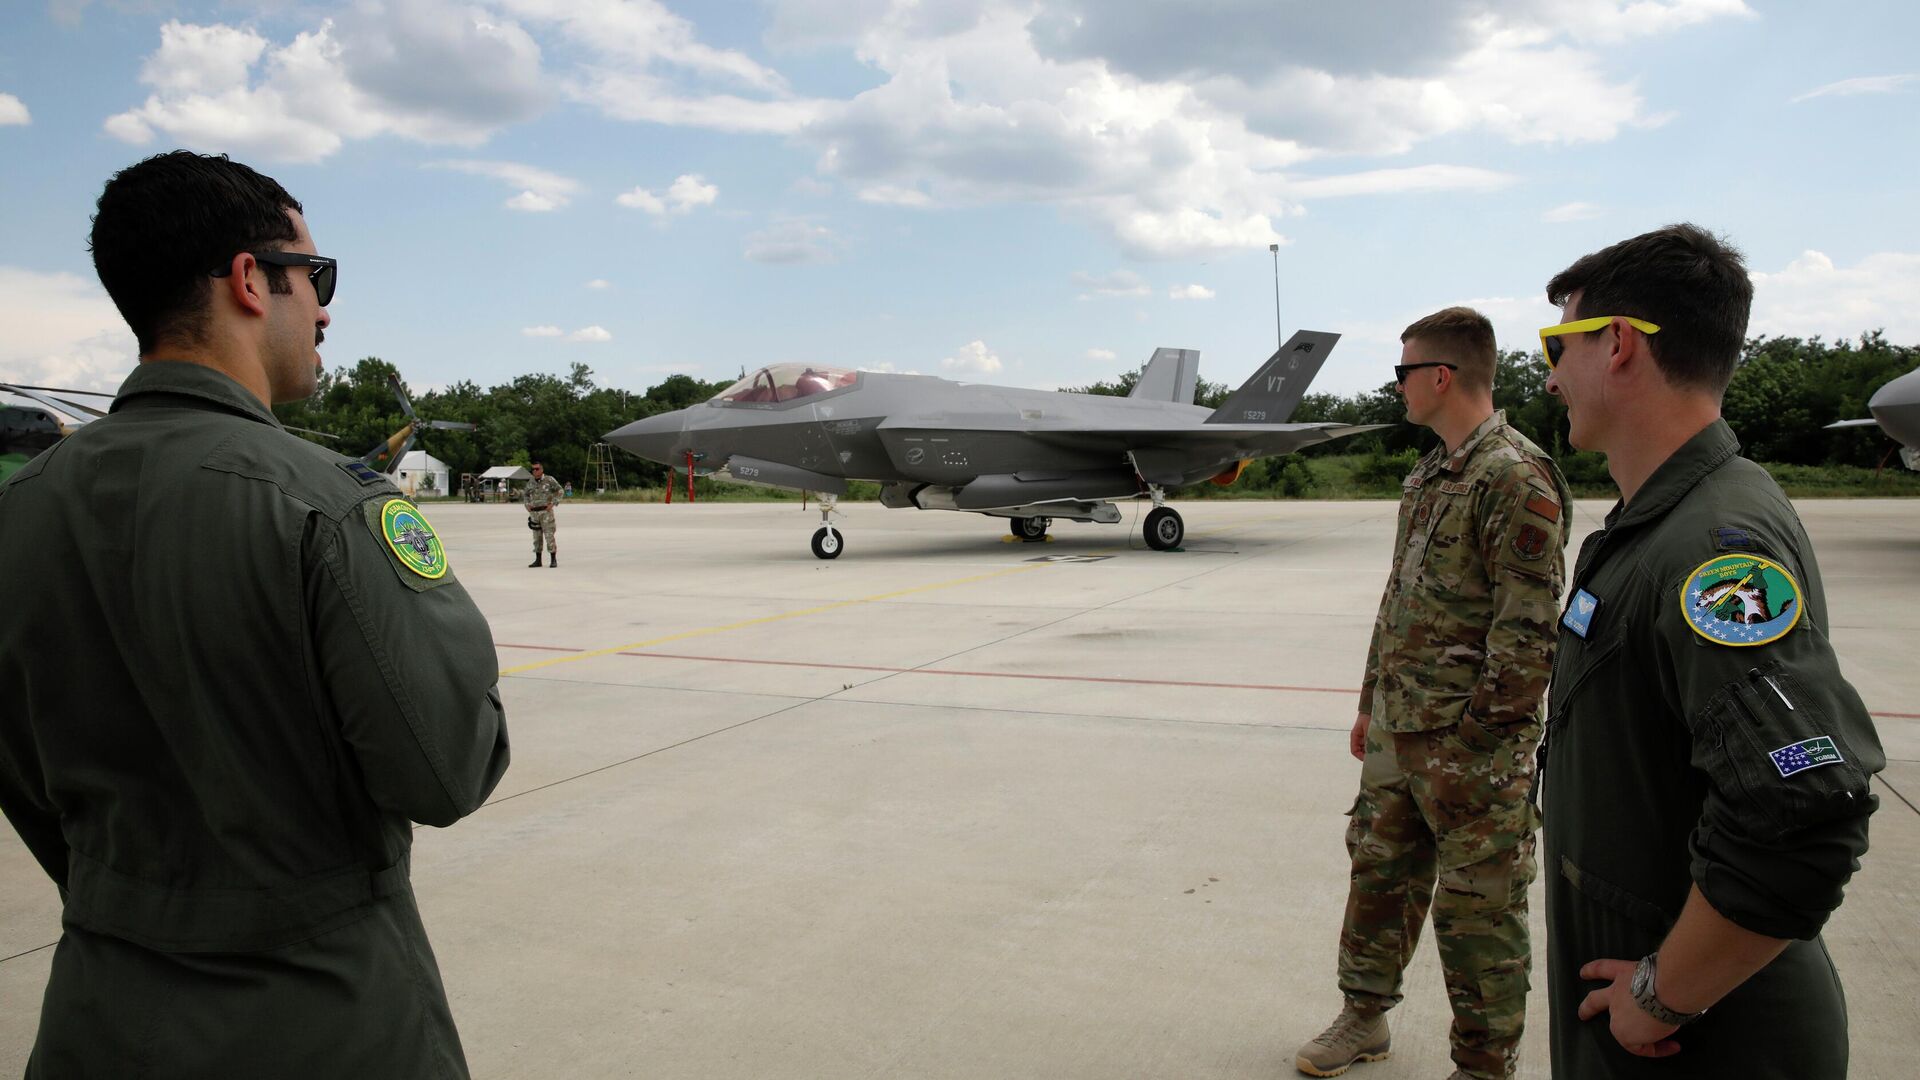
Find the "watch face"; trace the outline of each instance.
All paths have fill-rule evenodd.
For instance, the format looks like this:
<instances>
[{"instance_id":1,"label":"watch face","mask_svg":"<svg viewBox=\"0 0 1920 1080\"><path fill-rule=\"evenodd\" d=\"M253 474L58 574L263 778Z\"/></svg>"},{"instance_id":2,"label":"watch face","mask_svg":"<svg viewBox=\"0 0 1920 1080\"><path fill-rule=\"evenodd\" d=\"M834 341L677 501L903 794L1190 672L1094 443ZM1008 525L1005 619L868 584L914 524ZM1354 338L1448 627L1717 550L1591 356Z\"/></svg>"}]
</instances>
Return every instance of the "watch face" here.
<instances>
[{"instance_id":1,"label":"watch face","mask_svg":"<svg viewBox=\"0 0 1920 1080\"><path fill-rule=\"evenodd\" d=\"M1651 973L1651 967L1643 962L1636 968L1630 984L1630 992L1636 998L1643 998L1646 994Z\"/></svg>"}]
</instances>

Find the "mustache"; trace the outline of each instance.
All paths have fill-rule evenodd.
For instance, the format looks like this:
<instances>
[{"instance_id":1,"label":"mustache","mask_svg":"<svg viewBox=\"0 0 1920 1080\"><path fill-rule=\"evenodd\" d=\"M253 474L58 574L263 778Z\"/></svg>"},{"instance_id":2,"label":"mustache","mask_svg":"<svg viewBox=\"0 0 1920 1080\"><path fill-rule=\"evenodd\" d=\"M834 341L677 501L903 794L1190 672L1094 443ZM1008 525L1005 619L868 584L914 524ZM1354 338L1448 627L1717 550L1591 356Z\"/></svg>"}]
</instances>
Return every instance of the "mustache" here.
<instances>
[{"instance_id":1,"label":"mustache","mask_svg":"<svg viewBox=\"0 0 1920 1080\"><path fill-rule=\"evenodd\" d=\"M324 340L324 328L317 324L316 325L314 346L319 346Z\"/></svg>"}]
</instances>

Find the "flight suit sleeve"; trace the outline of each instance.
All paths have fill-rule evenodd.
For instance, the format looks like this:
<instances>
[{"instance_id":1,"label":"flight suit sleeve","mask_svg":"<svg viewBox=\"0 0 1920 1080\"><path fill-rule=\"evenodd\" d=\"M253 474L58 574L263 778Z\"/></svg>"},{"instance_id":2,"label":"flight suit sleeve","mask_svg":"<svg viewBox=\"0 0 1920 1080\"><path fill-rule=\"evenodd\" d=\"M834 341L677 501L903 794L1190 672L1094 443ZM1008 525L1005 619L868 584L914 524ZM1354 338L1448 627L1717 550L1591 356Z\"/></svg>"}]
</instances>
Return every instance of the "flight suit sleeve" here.
<instances>
[{"instance_id":1,"label":"flight suit sleeve","mask_svg":"<svg viewBox=\"0 0 1920 1080\"><path fill-rule=\"evenodd\" d=\"M1550 677L1557 630L1558 599L1564 581L1565 509L1559 496L1522 461L1493 476L1479 506L1479 542L1490 589L1490 613L1481 672L1467 713L1485 728L1507 730L1513 725L1538 721Z\"/></svg>"},{"instance_id":2,"label":"flight suit sleeve","mask_svg":"<svg viewBox=\"0 0 1920 1080\"><path fill-rule=\"evenodd\" d=\"M68 849L58 814L47 801L45 783L38 766L38 757L27 736L31 729L23 723L8 722L4 737L7 744L0 758L0 811L65 898L68 870Z\"/></svg>"},{"instance_id":3,"label":"flight suit sleeve","mask_svg":"<svg viewBox=\"0 0 1920 1080\"><path fill-rule=\"evenodd\" d=\"M401 558L380 532L378 508L394 499L375 497L338 520L323 520L310 539L306 589L317 661L328 700L377 806L427 825L445 826L478 808L499 781L509 762L508 740L498 684L498 664L488 623L445 563L444 549L433 536L421 544L438 555L440 577L427 576Z\"/></svg>"},{"instance_id":4,"label":"flight suit sleeve","mask_svg":"<svg viewBox=\"0 0 1920 1080\"><path fill-rule=\"evenodd\" d=\"M1703 568L1668 576L1655 622L1674 701L1689 730L1692 764L1708 781L1702 813L1689 839L1691 876L1716 911L1751 931L1776 938L1812 939L1842 900L1843 890L1868 846L1867 818L1879 804L1869 782L1886 760L1866 705L1842 675L1832 646L1811 612L1798 616L1792 608L1808 606L1800 563L1783 543L1760 540L1752 552L1701 553ZM1767 581L1767 591L1748 594L1744 613L1739 597L1728 597L1716 618L1712 590L1700 588L1704 581L1747 582L1755 555L1773 561L1782 574Z\"/></svg>"}]
</instances>

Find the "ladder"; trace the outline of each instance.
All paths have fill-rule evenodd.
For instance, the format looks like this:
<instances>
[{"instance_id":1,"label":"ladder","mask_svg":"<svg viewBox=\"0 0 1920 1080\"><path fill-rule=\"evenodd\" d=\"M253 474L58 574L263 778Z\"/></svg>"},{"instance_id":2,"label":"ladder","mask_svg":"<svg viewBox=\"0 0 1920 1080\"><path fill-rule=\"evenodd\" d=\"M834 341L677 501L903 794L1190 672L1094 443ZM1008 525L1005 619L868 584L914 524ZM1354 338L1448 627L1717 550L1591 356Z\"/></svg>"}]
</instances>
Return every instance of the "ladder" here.
<instances>
[{"instance_id":1,"label":"ladder","mask_svg":"<svg viewBox=\"0 0 1920 1080\"><path fill-rule=\"evenodd\" d=\"M618 483L609 445L603 442L596 442L590 446L587 466L588 474L588 483L597 493L618 492Z\"/></svg>"}]
</instances>

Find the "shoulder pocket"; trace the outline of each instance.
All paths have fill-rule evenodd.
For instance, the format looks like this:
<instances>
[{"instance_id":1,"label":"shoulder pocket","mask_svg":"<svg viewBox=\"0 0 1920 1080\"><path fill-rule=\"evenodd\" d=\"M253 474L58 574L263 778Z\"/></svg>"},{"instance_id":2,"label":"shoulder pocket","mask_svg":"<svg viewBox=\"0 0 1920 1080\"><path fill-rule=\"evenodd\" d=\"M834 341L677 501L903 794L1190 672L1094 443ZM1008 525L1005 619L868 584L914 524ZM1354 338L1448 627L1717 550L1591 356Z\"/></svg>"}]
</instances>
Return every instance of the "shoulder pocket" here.
<instances>
[{"instance_id":1,"label":"shoulder pocket","mask_svg":"<svg viewBox=\"0 0 1920 1080\"><path fill-rule=\"evenodd\" d=\"M1864 813L1870 805L1867 776L1838 724L1799 678L1777 661L1755 668L1714 695L1701 714L1705 721L1695 733L1695 764L1707 772L1738 815L1745 831L1768 843L1798 829Z\"/></svg>"}]
</instances>

